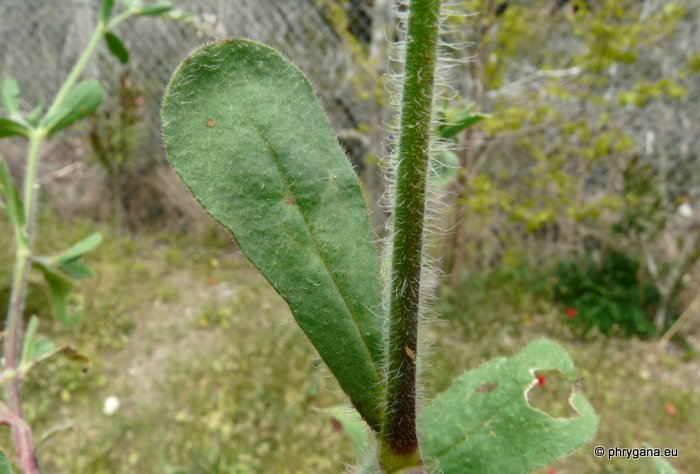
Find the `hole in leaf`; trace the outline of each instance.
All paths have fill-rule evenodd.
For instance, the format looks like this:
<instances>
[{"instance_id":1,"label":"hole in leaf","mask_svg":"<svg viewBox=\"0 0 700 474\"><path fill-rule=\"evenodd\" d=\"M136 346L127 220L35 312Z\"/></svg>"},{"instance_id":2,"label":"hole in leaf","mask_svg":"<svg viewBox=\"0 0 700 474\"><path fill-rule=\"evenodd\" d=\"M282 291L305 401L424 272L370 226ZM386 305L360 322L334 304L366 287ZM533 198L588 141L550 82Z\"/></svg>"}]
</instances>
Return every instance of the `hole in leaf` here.
<instances>
[{"instance_id":1,"label":"hole in leaf","mask_svg":"<svg viewBox=\"0 0 700 474\"><path fill-rule=\"evenodd\" d=\"M527 397L529 405L534 408L546 413L550 416L556 418L570 418L578 416L576 412L571 406L568 401L571 394L572 384L563 373L555 370L547 371L535 371L533 385L527 393Z\"/></svg>"}]
</instances>

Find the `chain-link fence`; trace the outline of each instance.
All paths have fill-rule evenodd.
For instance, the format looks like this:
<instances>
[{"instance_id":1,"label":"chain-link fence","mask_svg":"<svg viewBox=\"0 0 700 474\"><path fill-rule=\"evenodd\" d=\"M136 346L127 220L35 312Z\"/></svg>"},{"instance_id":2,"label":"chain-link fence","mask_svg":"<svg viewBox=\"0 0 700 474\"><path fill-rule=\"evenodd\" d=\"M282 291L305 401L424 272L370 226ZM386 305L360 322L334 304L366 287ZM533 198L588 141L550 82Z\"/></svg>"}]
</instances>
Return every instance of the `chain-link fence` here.
<instances>
[{"instance_id":1,"label":"chain-link fence","mask_svg":"<svg viewBox=\"0 0 700 474\"><path fill-rule=\"evenodd\" d=\"M129 159L154 164L162 157L159 111L164 88L177 64L195 47L216 38L247 37L267 43L280 50L303 69L314 84L337 130L354 129L360 124L369 122L374 109L368 99L371 94L358 95L357 77L362 74L353 58L353 50L347 47L348 39L361 49L368 49L372 28L372 1L284 0L206 0L174 2L178 11L189 13L180 21L169 18L138 17L121 24L116 31L127 47L130 55L128 64L123 66L101 45L86 69L84 76L99 79L107 93L101 112L92 122L109 120L119 106L124 106L125 94L134 102L128 105L137 108L141 126L121 132L131 134L126 139L139 143ZM100 0L3 0L0 4L0 37L5 45L0 52L0 75L7 74L17 79L21 88L21 109L30 111L36 104L49 102L67 75L94 31L101 7ZM87 123L82 124L49 144L43 167L46 176L65 176L64 170L75 171L85 159L94 154L90 140L85 140ZM4 154L20 168L24 143L20 140L4 141ZM167 183L157 179L154 187L177 187L162 170L156 170ZM80 194L85 192L65 186L61 193ZM75 179L76 187L85 186ZM185 197L181 204L187 208Z\"/></svg>"},{"instance_id":2,"label":"chain-link fence","mask_svg":"<svg viewBox=\"0 0 700 474\"><path fill-rule=\"evenodd\" d=\"M131 80L144 96L143 119L148 129L147 145L157 149L159 142L159 106L164 87L178 62L193 48L214 38L245 37L265 42L284 52L310 76L335 124L340 129L351 127L362 121L363 105L353 88L352 77L357 73L350 54L338 32L338 21L347 21L349 30L360 43L368 43L371 32L370 1L344 2L345 19L333 18L333 3L314 0L207 0L178 2L178 9L196 14L192 20L183 22L162 18L139 17L120 25L117 31L130 52L129 65L122 66L110 56L103 44L88 66L85 76L99 78L109 92L114 91L123 68L129 68ZM86 44L96 24L101 2L97 0L67 0L58 2L43 0L4 0L0 5L0 34L5 46L0 52L0 72L12 75L21 83L23 108L30 109L39 101L47 102L56 91Z\"/></svg>"},{"instance_id":3,"label":"chain-link fence","mask_svg":"<svg viewBox=\"0 0 700 474\"><path fill-rule=\"evenodd\" d=\"M389 12L394 2L387 0L182 0L176 2L177 8L194 14L188 21L146 17L135 18L119 26L117 32L131 53L129 63L122 67L101 44L84 75L98 78L109 93L98 117L84 122L66 137L47 144L43 180L73 180L59 189L63 203L85 203L72 211L86 214L104 191L104 180L88 190L101 174L93 169L80 176L75 170L95 153L93 144L87 137L127 102L138 109L139 127L121 130L122 140L134 142L131 152L133 161L141 164L137 174L154 177L149 184L130 188L136 208L153 199L139 195L148 187L163 198L150 210L139 209L140 223L168 211L168 205L189 219L200 211L162 162L159 111L163 90L175 66L194 47L216 38L247 37L265 42L284 52L310 76L337 130L358 132L358 156L369 155L362 166L371 167L382 150L378 124L388 121L380 77L384 70L385 42L391 38ZM14 76L22 87L21 107L30 111L38 101L49 102L91 36L100 8L100 0L3 0L0 4L0 37L6 47L0 49L0 73ZM610 117L634 137L636 152L651 165L648 172L661 177L668 197L686 196L695 213L700 212L700 155L696 151L700 141L697 125L700 82L690 82L685 103L662 103L639 110L621 107ZM494 136L485 135L474 147L486 158L478 174L511 199L510 207L528 206L535 212L545 197L556 201L556 186L543 181L542 163L522 146L523 130ZM552 254L557 244L581 241L586 232L571 233L571 240L561 238L572 219L563 212L550 225L534 232L494 204L487 218L470 222L466 243L484 268L495 268L503 262L515 239L541 248L541 254ZM526 56L514 60L500 88L484 93L485 109L500 107L505 115L510 105L526 110L532 98L543 103L550 99L535 93L551 81L552 74L577 74L575 68L544 72L534 67ZM638 69L640 76L653 80L658 71L671 71L687 49L697 48L700 38L695 18L700 18L695 0L685 0L687 10L696 11L679 24L677 35L647 52ZM578 169L575 158L561 164L563 174L581 178L581 206L612 193L621 194L620 173L613 158L604 160L591 169ZM469 63L459 63L452 75L456 102L466 103L472 81ZM3 151L20 174L23 141L4 140ZM551 144L567 141L554 130L540 133L544 143L537 148L552 158ZM626 86L624 74L611 69L610 101ZM454 31L458 42L471 42L476 36L475 27L465 24ZM553 35L557 43L546 46L561 55L571 54L575 47ZM573 107L588 107L583 99L562 113L568 121L580 113ZM646 0L644 8L651 12L664 8L664 1ZM369 172L365 177L371 192L382 185ZM476 49L469 45L457 47L459 56L470 56ZM547 26L558 29L556 15ZM565 85L568 76L559 78Z\"/></svg>"}]
</instances>

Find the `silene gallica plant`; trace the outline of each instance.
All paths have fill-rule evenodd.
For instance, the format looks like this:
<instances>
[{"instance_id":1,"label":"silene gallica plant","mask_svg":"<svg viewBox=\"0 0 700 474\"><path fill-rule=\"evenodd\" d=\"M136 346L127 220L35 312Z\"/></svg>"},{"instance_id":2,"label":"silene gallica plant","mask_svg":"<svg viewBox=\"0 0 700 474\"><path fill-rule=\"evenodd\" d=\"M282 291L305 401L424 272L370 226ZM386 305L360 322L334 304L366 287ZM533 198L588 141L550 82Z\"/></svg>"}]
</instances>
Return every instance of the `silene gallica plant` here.
<instances>
[{"instance_id":1,"label":"silene gallica plant","mask_svg":"<svg viewBox=\"0 0 700 474\"><path fill-rule=\"evenodd\" d=\"M239 247L288 304L295 318L338 381L365 425L359 431L351 416L341 418L362 448L356 472L397 473L419 472L466 473L525 473L571 453L595 434L598 420L591 406L576 387L576 371L570 357L558 344L544 340L534 342L511 358L497 358L457 377L450 388L429 402L419 403L417 378L424 358L419 331L427 297L425 235L427 182L431 157L436 149L434 108L441 19L441 0L413 0L399 5L399 16L405 30L396 149L392 167L392 217L382 260L376 251L361 187L306 76L296 67L269 46L245 39L218 41L195 50L176 70L165 95L162 116L168 159L200 204L233 235ZM578 415L567 419L554 418L528 404L527 393L537 382L536 371L560 370L573 383L569 402Z\"/></svg>"},{"instance_id":2,"label":"silene gallica plant","mask_svg":"<svg viewBox=\"0 0 700 474\"><path fill-rule=\"evenodd\" d=\"M88 43L46 111L40 103L28 115L21 112L19 105L19 85L11 77L5 76L2 85L2 103L8 115L0 117L0 139L15 136L23 136L29 140L22 193L16 188L6 162L0 156L0 206L6 213L14 232L15 260L9 304L2 340L3 350L3 369L0 377L5 393L4 402L0 400L0 423L11 426L17 464L22 472L32 474L41 472L35 449L34 436L23 415L21 395L22 381L36 364L59 353L81 359L81 355L69 346L58 346L37 333L38 319L32 315L25 332L22 330L29 275L33 267L42 273L49 290L51 312L60 324L72 328L83 320L82 297L73 292L74 283L90 277L92 273L81 258L100 244L103 236L99 233L94 233L63 251L51 256L35 255L36 222L38 211L38 182L37 175L40 165L42 146L45 141L95 111L102 101L104 93L100 83L92 78L78 82L86 66L99 44L104 40L109 51L122 63L127 63L129 56L128 50L115 33L115 28L125 20L134 16L154 16L170 14L173 5L163 3L144 5L135 0L122 0L122 10L114 15L115 0L103 0L97 26Z\"/></svg>"}]
</instances>

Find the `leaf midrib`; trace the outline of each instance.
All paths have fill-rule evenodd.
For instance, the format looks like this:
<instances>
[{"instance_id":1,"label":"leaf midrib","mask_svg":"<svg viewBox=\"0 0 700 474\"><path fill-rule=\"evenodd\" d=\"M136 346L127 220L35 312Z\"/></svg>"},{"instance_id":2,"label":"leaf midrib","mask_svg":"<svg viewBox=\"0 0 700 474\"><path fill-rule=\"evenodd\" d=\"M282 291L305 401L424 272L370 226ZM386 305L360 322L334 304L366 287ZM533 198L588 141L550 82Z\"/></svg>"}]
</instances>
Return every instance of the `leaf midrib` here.
<instances>
[{"instance_id":1,"label":"leaf midrib","mask_svg":"<svg viewBox=\"0 0 700 474\"><path fill-rule=\"evenodd\" d=\"M329 267L324 255L321 251L321 247L318 242L304 213L294 192L285 170L281 163L280 159L272 144L265 135L257 123L247 119L245 122L252 125L256 133L261 139L268 150L274 164L290 196L294 198L297 204L295 207L312 241L314 250L318 257L334 288L351 318L353 325L374 368L378 381L382 380L381 375L377 367L377 362L374 358L367 342L363 335L357 316L353 311L348 303L347 297L341 289Z\"/></svg>"}]
</instances>

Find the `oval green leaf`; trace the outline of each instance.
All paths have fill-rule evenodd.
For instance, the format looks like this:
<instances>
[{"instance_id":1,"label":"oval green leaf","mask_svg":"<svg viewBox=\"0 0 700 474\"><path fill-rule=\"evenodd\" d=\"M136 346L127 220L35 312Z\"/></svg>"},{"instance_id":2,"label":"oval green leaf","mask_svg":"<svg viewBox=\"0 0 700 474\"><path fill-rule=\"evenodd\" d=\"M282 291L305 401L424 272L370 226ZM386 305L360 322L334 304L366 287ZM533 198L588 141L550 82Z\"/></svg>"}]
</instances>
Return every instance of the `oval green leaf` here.
<instances>
[{"instance_id":1,"label":"oval green leaf","mask_svg":"<svg viewBox=\"0 0 700 474\"><path fill-rule=\"evenodd\" d=\"M248 39L212 43L197 50L178 67L167 90L162 113L166 148L169 161L203 207L233 234L240 248L287 302L296 319L365 420L376 429L380 428L382 384L381 364L383 349L379 261L371 236L368 214L358 179L337 142L328 119L303 72L271 48Z\"/></svg>"},{"instance_id":2,"label":"oval green leaf","mask_svg":"<svg viewBox=\"0 0 700 474\"><path fill-rule=\"evenodd\" d=\"M123 43L114 33L110 32L106 32L104 35L105 41L107 45L109 50L122 64L126 64L129 59L129 53L126 47Z\"/></svg>"},{"instance_id":3,"label":"oval green leaf","mask_svg":"<svg viewBox=\"0 0 700 474\"><path fill-rule=\"evenodd\" d=\"M592 407L582 394L574 388L568 401L579 416L572 418L553 418L547 414L530 406L527 399L527 392L536 382L534 371L559 370L574 384L577 376L573 361L562 347L550 341L542 340L532 343L512 358L496 358L456 378L450 388L436 398L420 413L418 421L419 435L423 457L430 464L438 464L438 471L446 474L477 473L527 473L571 453L585 444L596 432L598 420Z\"/></svg>"}]
</instances>

